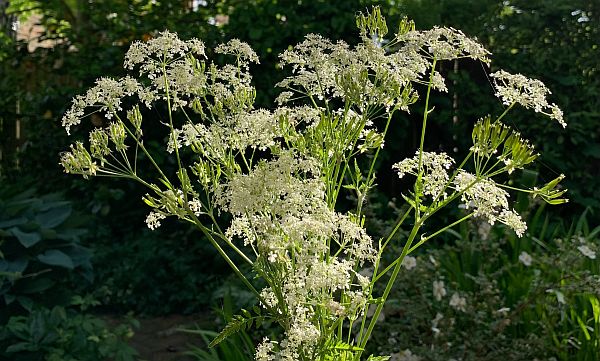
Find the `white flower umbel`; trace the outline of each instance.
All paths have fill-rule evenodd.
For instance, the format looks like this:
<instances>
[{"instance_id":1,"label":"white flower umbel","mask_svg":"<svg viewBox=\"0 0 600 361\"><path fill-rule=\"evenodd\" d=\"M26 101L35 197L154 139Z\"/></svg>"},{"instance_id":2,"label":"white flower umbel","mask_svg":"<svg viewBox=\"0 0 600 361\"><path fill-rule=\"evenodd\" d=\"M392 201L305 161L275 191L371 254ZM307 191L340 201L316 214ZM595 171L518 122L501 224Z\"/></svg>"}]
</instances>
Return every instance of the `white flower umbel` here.
<instances>
[{"instance_id":1,"label":"white flower umbel","mask_svg":"<svg viewBox=\"0 0 600 361\"><path fill-rule=\"evenodd\" d=\"M513 229L520 238L527 229L526 225L518 214L513 210L509 209L508 197L508 193L497 185L492 179L480 179L476 176L467 172L461 170L454 179L454 185L456 190L462 193L461 199L464 203L466 209L473 209L473 214L477 217L481 217L488 221L492 226L497 220Z\"/></svg>"},{"instance_id":2,"label":"white flower umbel","mask_svg":"<svg viewBox=\"0 0 600 361\"><path fill-rule=\"evenodd\" d=\"M448 171L455 161L445 153L422 152L421 166L423 167L423 193L436 198L441 195L449 179ZM407 174L417 176L419 171L418 167L419 163L419 150L414 157L405 159L402 161L393 165L392 168L398 171L398 177L402 178Z\"/></svg>"},{"instance_id":3,"label":"white flower umbel","mask_svg":"<svg viewBox=\"0 0 600 361\"><path fill-rule=\"evenodd\" d=\"M536 79L531 79L519 74L511 74L505 71L501 70L490 75L494 78L496 90L496 96L501 99L505 105L510 106L516 103L524 107L546 115L555 120L564 127L567 125L563 118L563 113L557 105L548 103L546 96L551 94L550 90L540 81Z\"/></svg>"},{"instance_id":4,"label":"white flower umbel","mask_svg":"<svg viewBox=\"0 0 600 361\"><path fill-rule=\"evenodd\" d=\"M81 122L81 118L85 116L85 109L89 107L96 107L99 111L104 112L108 119L112 118L114 112L122 110L121 104L122 100L125 96L131 96L141 89L140 84L134 79L128 76L121 79L101 78L96 81L96 86L88 90L84 96L79 95L74 98L72 105L67 111L62 119L62 125L66 130L69 135L71 127L77 125Z\"/></svg>"},{"instance_id":5,"label":"white flower umbel","mask_svg":"<svg viewBox=\"0 0 600 361\"><path fill-rule=\"evenodd\" d=\"M161 220L167 218L164 214L157 212L152 211L154 212L150 212L146 218L146 223L149 229L154 230L160 227L161 225L160 219Z\"/></svg>"}]
</instances>

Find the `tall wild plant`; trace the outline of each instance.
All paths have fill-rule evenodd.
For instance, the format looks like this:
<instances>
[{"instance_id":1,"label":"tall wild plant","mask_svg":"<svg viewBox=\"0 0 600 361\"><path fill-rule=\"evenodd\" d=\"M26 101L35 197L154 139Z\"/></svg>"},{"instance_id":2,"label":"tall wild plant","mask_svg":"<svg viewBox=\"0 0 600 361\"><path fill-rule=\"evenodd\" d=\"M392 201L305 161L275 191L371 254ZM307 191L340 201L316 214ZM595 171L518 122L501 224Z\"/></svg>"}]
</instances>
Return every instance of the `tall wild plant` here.
<instances>
[{"instance_id":1,"label":"tall wild plant","mask_svg":"<svg viewBox=\"0 0 600 361\"><path fill-rule=\"evenodd\" d=\"M66 172L89 176L110 176L134 180L149 189L144 201L151 209L146 221L149 228L156 229L166 217L174 216L197 227L259 300L261 306L237 316L212 343L218 343L232 333L268 321L279 326L281 331L267 335L256 347L255 360L359 360L403 264L414 261L410 254L441 232L472 217L505 224L521 237L528 227L509 204L509 192L526 192L552 203L561 203L564 191L556 188L562 176L541 187L522 189L494 181L500 176L528 166L537 156L532 145L500 121L516 104L536 110L566 126L559 108L547 100L548 90L540 81L500 71L492 74L497 95L507 108L500 116L485 116L473 127L473 144L466 158L457 162L447 154L425 150L428 117L436 115L429 103L431 91L448 91L438 68L441 62L469 58L489 64L489 51L457 30L443 27L420 32L406 19L388 39L388 27L378 8L356 17L362 41L354 47L311 34L303 42L279 55L283 66L291 69L291 74L277 85L283 89L277 100L279 107L273 110L255 109L249 65L260 61L250 46L235 39L216 47L215 53L228 55L233 61L222 66L206 59L204 43L196 39L184 41L166 30L147 42L134 42L125 56L125 67L137 75L117 79L102 78L84 95L76 96L62 123L68 132L91 112L99 112L112 122L89 132L89 143L77 142L60 158ZM364 202L375 183L375 166L391 122L397 112L406 112L423 96L424 106L420 144L413 157L399 161L393 167L401 178L412 177L415 186L402 193L408 207L387 238L372 239L365 228ZM171 175L161 169L144 143L144 128L162 128L165 132L165 149L176 160L177 170ZM421 229L438 212L451 204L467 208L468 215L427 234ZM233 260L232 253L266 284L258 290ZM336 205L344 192L352 192L358 201L353 209L342 212ZM392 242L401 242L402 250L390 264L383 264L382 256ZM155 166L155 174L139 174L137 164L141 159ZM406 226L408 238L394 237ZM376 293L375 284L383 282L383 293ZM368 360L386 360L388 356L370 356ZM166 109L165 117L148 116ZM425 95L417 91L423 85Z\"/></svg>"}]
</instances>

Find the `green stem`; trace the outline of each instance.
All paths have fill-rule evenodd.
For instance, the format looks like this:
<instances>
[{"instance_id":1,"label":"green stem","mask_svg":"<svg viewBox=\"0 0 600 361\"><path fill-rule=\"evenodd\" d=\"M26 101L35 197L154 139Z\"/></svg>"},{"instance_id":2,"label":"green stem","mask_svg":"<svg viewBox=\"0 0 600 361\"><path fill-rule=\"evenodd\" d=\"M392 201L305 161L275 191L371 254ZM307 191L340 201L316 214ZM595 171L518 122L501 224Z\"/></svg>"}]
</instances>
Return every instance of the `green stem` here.
<instances>
[{"instance_id":1,"label":"green stem","mask_svg":"<svg viewBox=\"0 0 600 361\"><path fill-rule=\"evenodd\" d=\"M432 64L431 72L426 94L425 106L423 118L421 135L419 148L418 165L418 173L416 183L418 190L415 194L415 206L416 220L418 221L420 218L420 199L421 197L420 190L422 183L423 172L422 165L422 161L424 145L428 115L430 111L429 108L429 104L431 89L432 89L433 77L435 73L436 60L434 57Z\"/></svg>"},{"instance_id":2,"label":"green stem","mask_svg":"<svg viewBox=\"0 0 600 361\"><path fill-rule=\"evenodd\" d=\"M379 154L381 147L378 147L372 160L366 180L366 182L370 182L371 177L373 174L374 170L374 166ZM382 135L385 140L386 135L395 109L390 112L386 122L386 126L385 127Z\"/></svg>"},{"instance_id":3,"label":"green stem","mask_svg":"<svg viewBox=\"0 0 600 361\"><path fill-rule=\"evenodd\" d=\"M508 106L504 111L497 119L497 121L500 121L512 108L516 103L517 102L514 102Z\"/></svg>"},{"instance_id":4,"label":"green stem","mask_svg":"<svg viewBox=\"0 0 600 361\"><path fill-rule=\"evenodd\" d=\"M433 238L447 230L457 225L470 218L475 214L471 213L466 216L450 224L435 232L429 236L421 238L421 240L416 244L409 249L409 253L411 253L428 240Z\"/></svg>"},{"instance_id":5,"label":"green stem","mask_svg":"<svg viewBox=\"0 0 600 361\"><path fill-rule=\"evenodd\" d=\"M380 299L380 301L369 323L369 325L364 335L360 334L358 338L360 341L359 347L364 348L373 330L385 303L389 295L399 273L402 262L409 250L415 238L418 231L423 224L419 221L414 224L408 239L403 248L401 255L398 257L399 261L397 262L393 272ZM359 359L363 351L359 351L358 355ZM366 314L362 317L366 317Z\"/></svg>"}]
</instances>

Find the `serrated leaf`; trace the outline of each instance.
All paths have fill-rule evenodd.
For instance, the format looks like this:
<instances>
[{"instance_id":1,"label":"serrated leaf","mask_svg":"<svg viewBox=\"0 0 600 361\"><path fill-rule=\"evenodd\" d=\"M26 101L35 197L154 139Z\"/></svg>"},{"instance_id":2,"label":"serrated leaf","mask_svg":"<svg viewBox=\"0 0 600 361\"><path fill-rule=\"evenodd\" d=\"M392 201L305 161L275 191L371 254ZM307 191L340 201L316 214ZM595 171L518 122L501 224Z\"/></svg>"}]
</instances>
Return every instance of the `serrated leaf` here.
<instances>
[{"instance_id":1,"label":"serrated leaf","mask_svg":"<svg viewBox=\"0 0 600 361\"><path fill-rule=\"evenodd\" d=\"M339 341L335 346L334 348L338 350L353 351L364 351L364 348L358 347L359 346L354 346L344 342Z\"/></svg>"},{"instance_id":2,"label":"serrated leaf","mask_svg":"<svg viewBox=\"0 0 600 361\"><path fill-rule=\"evenodd\" d=\"M370 355L367 360L368 361L386 361L390 359L392 357L390 356L376 356Z\"/></svg>"},{"instance_id":3,"label":"serrated leaf","mask_svg":"<svg viewBox=\"0 0 600 361\"><path fill-rule=\"evenodd\" d=\"M48 250L42 254L37 257L40 262L50 265L62 267L70 269L74 269L74 265L72 259L68 255L63 252L59 250L51 249L53 250Z\"/></svg>"},{"instance_id":4,"label":"serrated leaf","mask_svg":"<svg viewBox=\"0 0 600 361\"><path fill-rule=\"evenodd\" d=\"M42 239L41 235L37 232L24 232L17 228L15 226L9 230L11 234L15 236L18 240L25 248L29 248L38 243Z\"/></svg>"},{"instance_id":5,"label":"serrated leaf","mask_svg":"<svg viewBox=\"0 0 600 361\"><path fill-rule=\"evenodd\" d=\"M211 348L217 345L223 341L230 336L236 333L247 329L251 327L255 319L251 317L247 318L241 315L234 315L229 323L225 327L215 338L209 345Z\"/></svg>"}]
</instances>

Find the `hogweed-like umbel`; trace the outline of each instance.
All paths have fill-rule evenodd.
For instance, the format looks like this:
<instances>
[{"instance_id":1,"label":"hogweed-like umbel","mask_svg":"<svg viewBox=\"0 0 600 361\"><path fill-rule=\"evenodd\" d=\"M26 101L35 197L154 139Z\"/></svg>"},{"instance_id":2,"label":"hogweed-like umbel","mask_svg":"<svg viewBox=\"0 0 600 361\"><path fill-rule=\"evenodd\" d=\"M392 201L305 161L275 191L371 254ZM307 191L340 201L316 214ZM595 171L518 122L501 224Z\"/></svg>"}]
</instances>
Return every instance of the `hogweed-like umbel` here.
<instances>
[{"instance_id":1,"label":"hogweed-like umbel","mask_svg":"<svg viewBox=\"0 0 600 361\"><path fill-rule=\"evenodd\" d=\"M268 320L284 329L279 339L264 338L256 349L255 360L359 360L402 266L409 271L417 262L410 254L429 239L471 217L480 217L491 223L502 222L522 237L527 226L510 206L509 191L528 192L551 203L561 203L564 191L556 188L562 176L540 188L520 189L495 182L494 177L526 167L537 155L529 143L500 121L516 103L544 114L566 126L559 109L545 99L549 92L540 82L500 71L494 74L498 96L508 109L494 120L488 115L475 125L472 148L461 163L444 154L424 150L431 89L446 91L445 80L436 68L440 61L468 58L489 63L489 51L457 30L446 28L416 31L413 23L404 19L391 39L386 40L388 28L378 9L357 18L363 42L354 47L313 35L281 55L281 63L292 73L278 84L283 90L275 110L255 109L249 64L259 59L248 45L235 39L214 49L231 57L234 63L219 65L206 59L204 44L199 40L184 41L166 30L147 43L134 42L125 57L125 68L137 71L138 76L118 79L101 78L84 96L77 96L62 120L67 132L78 125L88 110L99 112L112 121L106 128L96 128L90 133L89 149L79 141L60 157L66 172L90 176L112 176L133 179L149 189L143 201L152 208L145 222L153 230L171 215L195 225L256 296L261 306L236 316L214 342L220 342L231 333ZM407 207L386 239L373 240L366 231L363 206L375 180L375 165L394 114L408 110L420 98L416 85L427 85L420 146L414 156L393 165L400 177L413 176L415 185L403 194ZM144 143L144 127L164 127L165 150L176 159L177 171L166 175ZM466 216L427 235L420 229L436 212L452 203L463 204ZM394 261L384 265L382 256L407 219L411 225ZM259 291L226 252L234 251L267 285ZM340 212L335 205L343 192L353 192L358 201L353 211ZM152 179L138 172L139 154L157 171ZM167 109L167 115L159 120L149 119L145 108ZM433 282L433 293L438 301L447 295L443 281ZM458 310L465 310L466 300L455 292L448 302ZM226 229L221 228L220 216L227 212L231 221ZM386 281L381 294L374 284ZM371 361L388 358L369 356Z\"/></svg>"}]
</instances>

